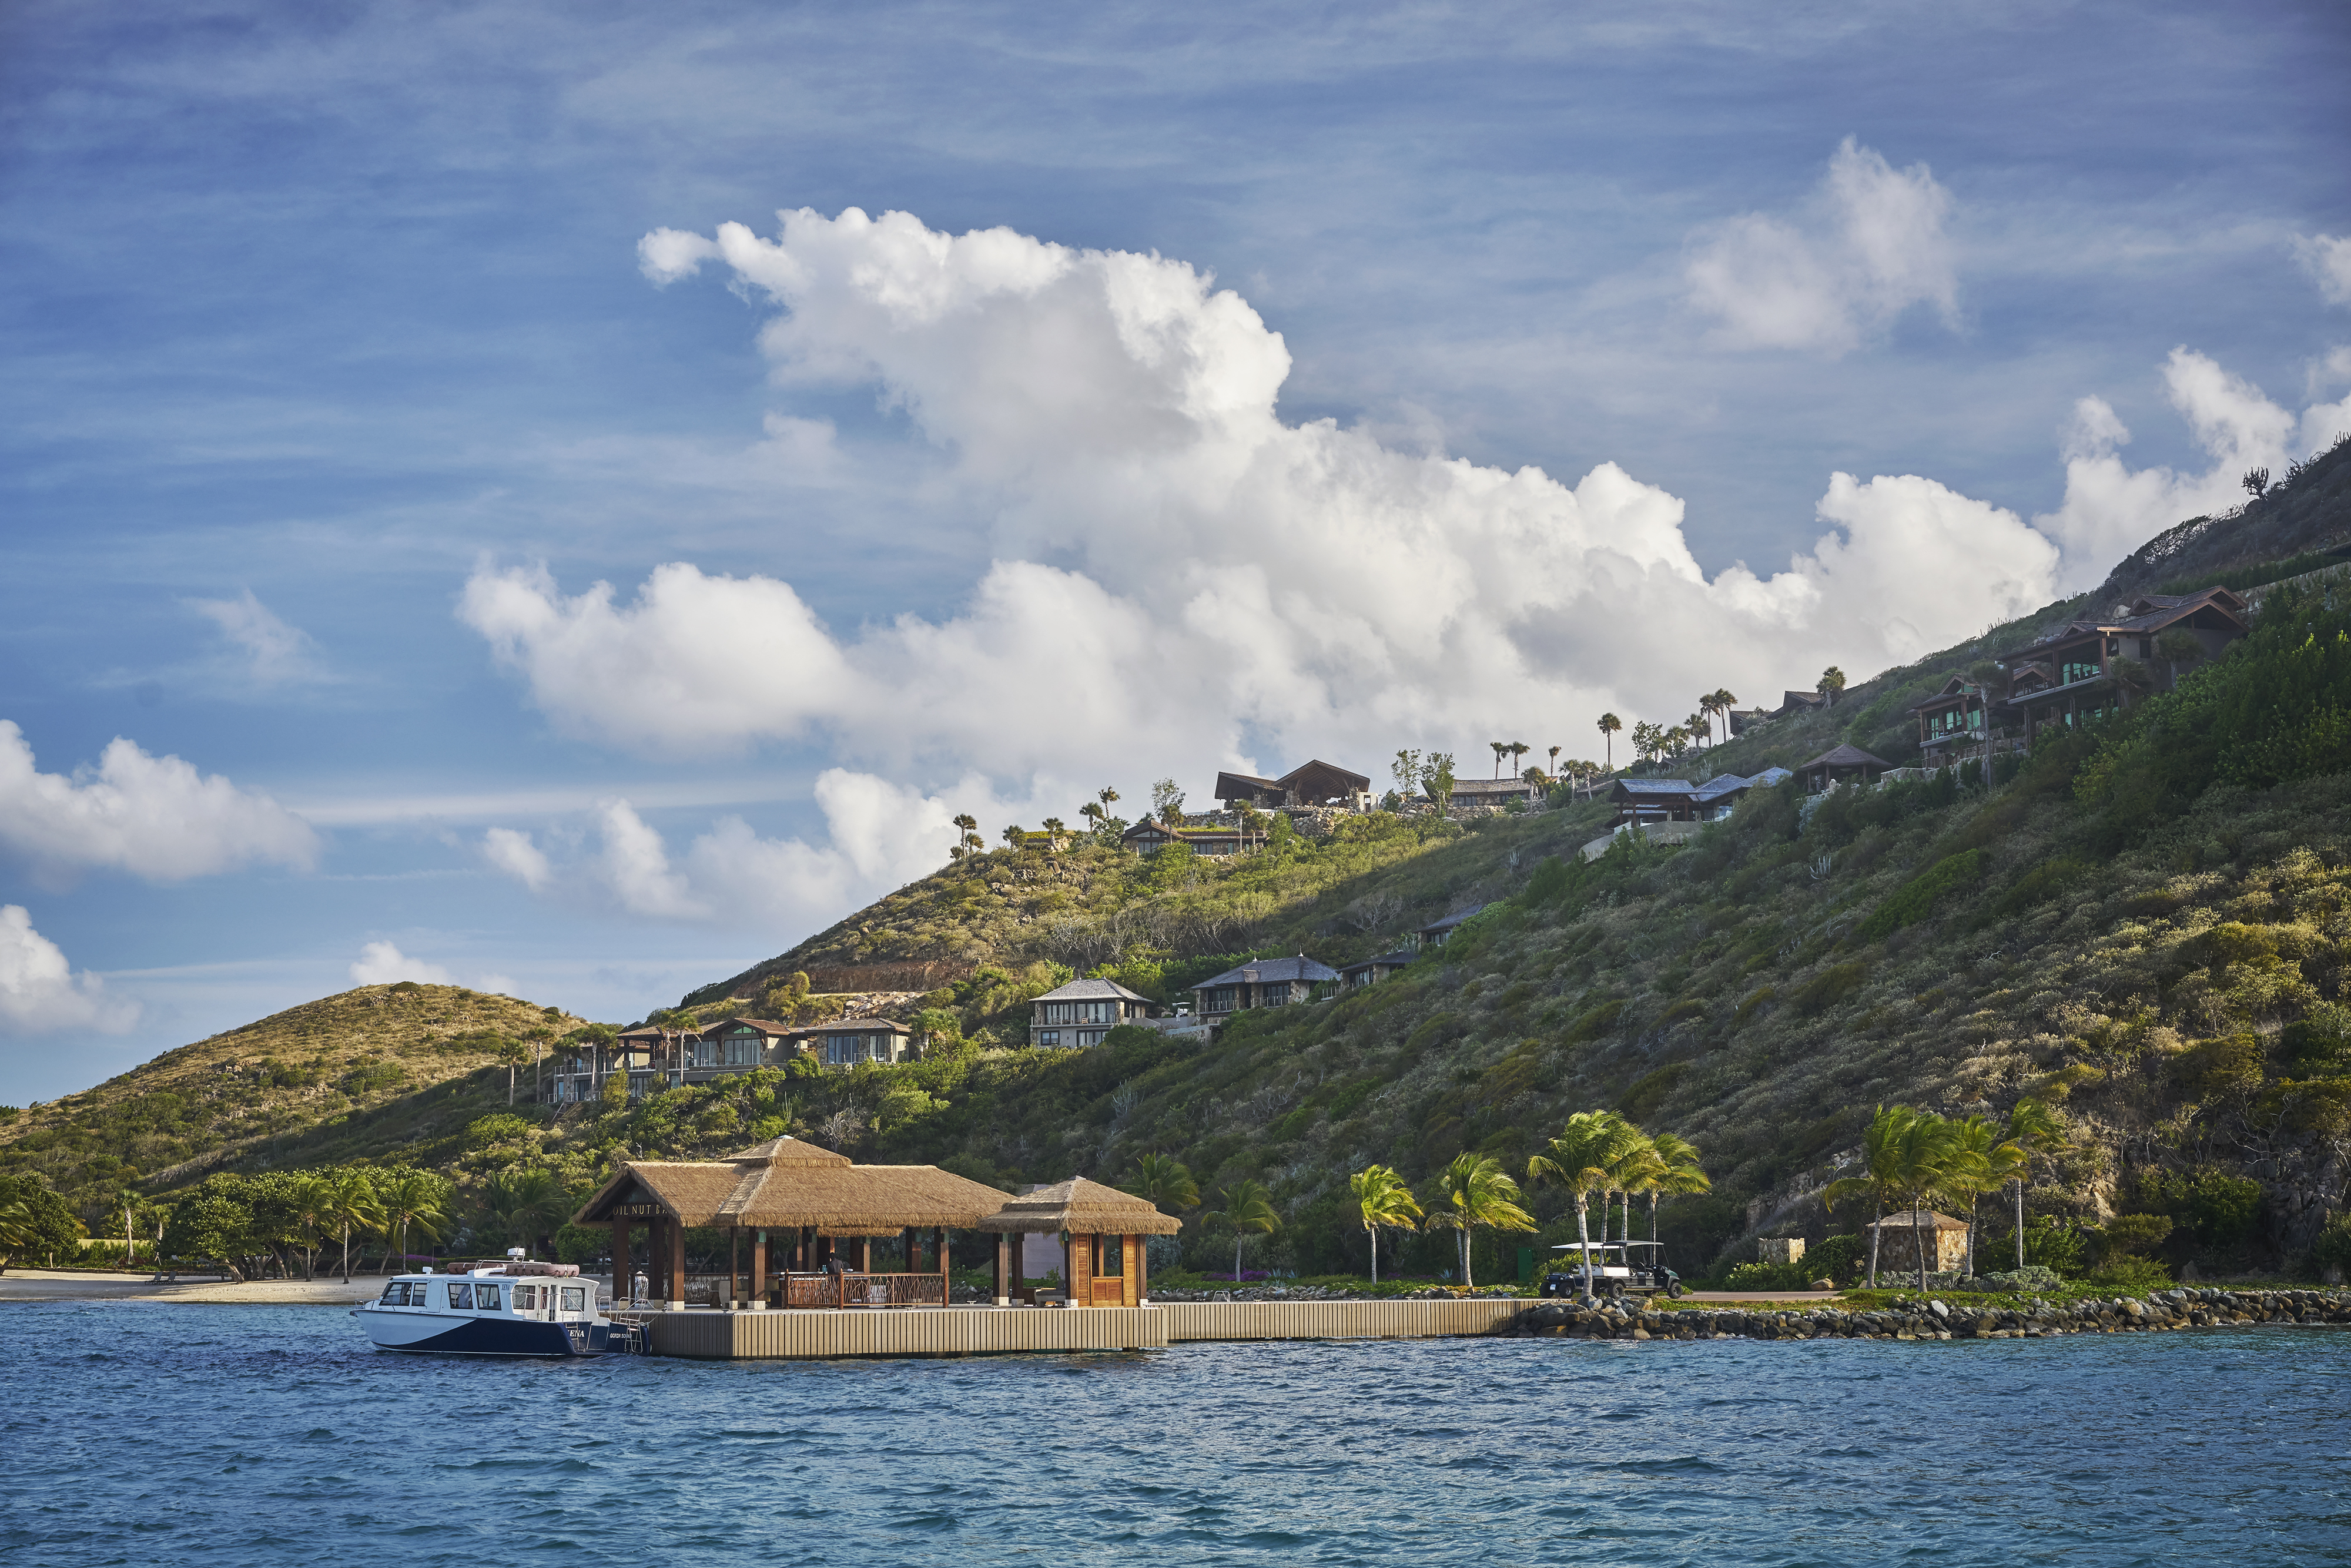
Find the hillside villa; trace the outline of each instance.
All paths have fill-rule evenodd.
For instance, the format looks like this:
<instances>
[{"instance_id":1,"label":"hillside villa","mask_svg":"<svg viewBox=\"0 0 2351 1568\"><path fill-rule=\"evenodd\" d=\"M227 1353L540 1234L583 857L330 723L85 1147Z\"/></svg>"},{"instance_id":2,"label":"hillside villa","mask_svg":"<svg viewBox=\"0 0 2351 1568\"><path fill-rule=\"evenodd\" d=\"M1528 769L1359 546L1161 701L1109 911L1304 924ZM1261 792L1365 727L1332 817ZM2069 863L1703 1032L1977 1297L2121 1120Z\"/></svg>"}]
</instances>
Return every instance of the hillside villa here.
<instances>
[{"instance_id":1,"label":"hillside villa","mask_svg":"<svg viewBox=\"0 0 2351 1568\"><path fill-rule=\"evenodd\" d=\"M1338 981L1339 972L1301 954L1292 957L1255 960L1206 979L1193 988L1196 1015L1204 1019L1220 1019L1239 1010L1299 1004L1311 1000L1313 986Z\"/></svg>"},{"instance_id":2,"label":"hillside villa","mask_svg":"<svg viewBox=\"0 0 2351 1568\"><path fill-rule=\"evenodd\" d=\"M1217 774L1214 798L1228 806L1245 804L1265 809L1287 806L1362 805L1368 800L1370 778L1315 758L1276 779L1221 771Z\"/></svg>"},{"instance_id":3,"label":"hillside villa","mask_svg":"<svg viewBox=\"0 0 2351 1568\"><path fill-rule=\"evenodd\" d=\"M1031 1046L1050 1049L1084 1049L1099 1043L1110 1028L1160 1017L1162 1006L1110 979L1075 979L1033 999L1029 1036Z\"/></svg>"}]
</instances>

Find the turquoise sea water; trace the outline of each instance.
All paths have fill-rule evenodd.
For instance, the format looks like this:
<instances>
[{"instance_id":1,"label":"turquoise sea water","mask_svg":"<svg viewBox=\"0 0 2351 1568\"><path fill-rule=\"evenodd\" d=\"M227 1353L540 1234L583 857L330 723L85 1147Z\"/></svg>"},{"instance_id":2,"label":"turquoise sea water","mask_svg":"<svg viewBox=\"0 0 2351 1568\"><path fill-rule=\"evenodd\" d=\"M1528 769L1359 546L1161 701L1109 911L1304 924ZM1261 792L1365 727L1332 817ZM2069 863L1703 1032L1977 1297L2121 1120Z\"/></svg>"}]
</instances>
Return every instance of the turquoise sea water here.
<instances>
[{"instance_id":1,"label":"turquoise sea water","mask_svg":"<svg viewBox=\"0 0 2351 1568\"><path fill-rule=\"evenodd\" d=\"M1157 1353L834 1364L702 1364L632 1357L560 1364L440 1361L375 1354L341 1310L45 1302L0 1307L0 1558L11 1564L504 1564L1297 1563L2288 1563L2351 1562L2351 1332L2302 1328L1980 1343L1465 1341L1189 1345Z\"/></svg>"}]
</instances>

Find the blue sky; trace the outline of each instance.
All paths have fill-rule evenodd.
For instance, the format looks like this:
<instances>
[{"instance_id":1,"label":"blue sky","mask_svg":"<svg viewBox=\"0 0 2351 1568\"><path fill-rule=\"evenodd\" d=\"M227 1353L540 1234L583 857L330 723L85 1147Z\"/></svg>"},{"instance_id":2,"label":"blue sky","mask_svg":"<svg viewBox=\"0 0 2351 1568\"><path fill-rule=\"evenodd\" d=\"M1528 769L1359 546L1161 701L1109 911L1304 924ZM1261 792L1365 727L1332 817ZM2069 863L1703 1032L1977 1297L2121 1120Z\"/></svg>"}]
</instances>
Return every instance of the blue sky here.
<instances>
[{"instance_id":1,"label":"blue sky","mask_svg":"<svg viewBox=\"0 0 2351 1568\"><path fill-rule=\"evenodd\" d=\"M2351 27L2334 5L1579 7L93 5L24 4L0 14L0 1102L53 1097L172 1046L371 977L441 974L622 1019L784 946L942 858L953 811L1030 823L1114 782L1132 801L1165 773L1202 797L1218 767L1329 756L1375 774L1398 746L1476 753L1499 734L1584 754L1601 706L1672 723L1716 684L1763 699L1836 662L1856 675L2093 582L2130 545L2351 423L2351 191L2342 178Z\"/></svg>"}]
</instances>

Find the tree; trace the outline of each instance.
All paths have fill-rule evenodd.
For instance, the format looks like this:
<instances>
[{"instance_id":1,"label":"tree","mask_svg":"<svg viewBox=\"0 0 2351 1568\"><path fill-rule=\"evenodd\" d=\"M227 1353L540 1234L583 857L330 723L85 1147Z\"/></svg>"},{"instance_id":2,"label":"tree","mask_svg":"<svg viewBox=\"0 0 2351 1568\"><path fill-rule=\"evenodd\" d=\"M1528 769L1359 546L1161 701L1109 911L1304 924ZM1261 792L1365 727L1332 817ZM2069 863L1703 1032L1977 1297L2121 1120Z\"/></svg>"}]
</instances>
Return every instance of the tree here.
<instances>
[{"instance_id":1,"label":"tree","mask_svg":"<svg viewBox=\"0 0 2351 1568\"><path fill-rule=\"evenodd\" d=\"M1531 748L1527 743L1514 741L1508 744L1508 748L1514 767L1518 758L1528 753Z\"/></svg>"},{"instance_id":2,"label":"tree","mask_svg":"<svg viewBox=\"0 0 2351 1568\"><path fill-rule=\"evenodd\" d=\"M1024 846L1026 840L1026 830L1018 823L1007 825L1003 830L1001 835L1007 846L1017 852Z\"/></svg>"},{"instance_id":3,"label":"tree","mask_svg":"<svg viewBox=\"0 0 2351 1568\"><path fill-rule=\"evenodd\" d=\"M1448 811L1455 783L1454 758L1451 753L1430 752L1424 767L1421 781L1424 792L1428 796L1440 818Z\"/></svg>"},{"instance_id":4,"label":"tree","mask_svg":"<svg viewBox=\"0 0 2351 1568\"><path fill-rule=\"evenodd\" d=\"M31 1175L0 1176L0 1272L18 1255L54 1258L60 1253L77 1253L86 1228L57 1194Z\"/></svg>"},{"instance_id":5,"label":"tree","mask_svg":"<svg viewBox=\"0 0 2351 1568\"><path fill-rule=\"evenodd\" d=\"M487 1226L507 1245L528 1245L546 1237L564 1221L571 1207L562 1185L545 1169L500 1172L484 1185L480 1203Z\"/></svg>"},{"instance_id":6,"label":"tree","mask_svg":"<svg viewBox=\"0 0 2351 1568\"><path fill-rule=\"evenodd\" d=\"M1171 1156L1154 1152L1140 1156L1122 1185L1122 1190L1139 1196L1161 1210L1197 1207L1200 1202L1198 1187L1187 1167Z\"/></svg>"},{"instance_id":7,"label":"tree","mask_svg":"<svg viewBox=\"0 0 2351 1568\"><path fill-rule=\"evenodd\" d=\"M1664 728L1650 721L1636 721L1633 732L1633 745L1636 757L1644 763L1651 762L1662 757L1666 749Z\"/></svg>"},{"instance_id":8,"label":"tree","mask_svg":"<svg viewBox=\"0 0 2351 1568\"><path fill-rule=\"evenodd\" d=\"M1047 847L1049 854L1059 855L1068 831L1063 821L1056 817L1047 817L1040 825L1047 837Z\"/></svg>"},{"instance_id":9,"label":"tree","mask_svg":"<svg viewBox=\"0 0 2351 1568\"><path fill-rule=\"evenodd\" d=\"M2252 497L2258 498L2267 492L2272 472L2264 466L2250 469L2241 477L2241 485Z\"/></svg>"},{"instance_id":10,"label":"tree","mask_svg":"<svg viewBox=\"0 0 2351 1568\"><path fill-rule=\"evenodd\" d=\"M1408 798L1418 792L1421 787L1422 770L1421 754L1417 750L1400 749L1395 755L1391 766L1400 796Z\"/></svg>"},{"instance_id":11,"label":"tree","mask_svg":"<svg viewBox=\"0 0 2351 1568\"><path fill-rule=\"evenodd\" d=\"M977 819L968 813L961 813L951 819L952 825L959 831L958 840L950 849L951 860L960 861L974 851L984 849L984 841L978 834Z\"/></svg>"},{"instance_id":12,"label":"tree","mask_svg":"<svg viewBox=\"0 0 2351 1568\"><path fill-rule=\"evenodd\" d=\"M1509 743L1499 741L1489 741L1489 745L1494 755L1495 762L1494 779L1499 779L1501 762L1509 753L1510 747Z\"/></svg>"},{"instance_id":13,"label":"tree","mask_svg":"<svg viewBox=\"0 0 2351 1568\"><path fill-rule=\"evenodd\" d=\"M1604 713L1597 721L1597 726L1604 737L1604 768L1613 772L1613 736L1623 729L1623 722L1614 713Z\"/></svg>"},{"instance_id":14,"label":"tree","mask_svg":"<svg viewBox=\"0 0 2351 1568\"><path fill-rule=\"evenodd\" d=\"M493 1060L506 1067L508 1074L508 1103L511 1107L515 1102L517 1069L531 1060L531 1050L522 1041L500 1036L490 1048Z\"/></svg>"},{"instance_id":15,"label":"tree","mask_svg":"<svg viewBox=\"0 0 2351 1568\"><path fill-rule=\"evenodd\" d=\"M2190 628L2175 626L2163 631L2155 640L2153 653L2166 663L2168 688L2177 689L2179 667L2184 664L2192 664L2202 660L2205 655L2204 645Z\"/></svg>"},{"instance_id":16,"label":"tree","mask_svg":"<svg viewBox=\"0 0 2351 1568\"><path fill-rule=\"evenodd\" d=\"M1712 742L1713 737L1710 714L1702 708L1687 718L1681 727L1688 739L1694 744Z\"/></svg>"},{"instance_id":17,"label":"tree","mask_svg":"<svg viewBox=\"0 0 2351 1568\"><path fill-rule=\"evenodd\" d=\"M1910 1204L1918 1291L1925 1291L1928 1269L1925 1207L1928 1197L1954 1179L1959 1144L1954 1124L1929 1112L1909 1112L1896 1134L1892 1168Z\"/></svg>"},{"instance_id":18,"label":"tree","mask_svg":"<svg viewBox=\"0 0 2351 1568\"><path fill-rule=\"evenodd\" d=\"M1980 1115L1970 1115L1952 1124L1955 1143L1952 1158L1945 1174L1944 1188L1955 1200L1964 1200L1968 1210L1967 1274L1975 1274L1977 1211L1981 1195L2012 1182L2026 1163L2022 1149L2015 1142L2001 1140L1994 1125Z\"/></svg>"},{"instance_id":19,"label":"tree","mask_svg":"<svg viewBox=\"0 0 2351 1568\"><path fill-rule=\"evenodd\" d=\"M1575 1207L1586 1300L1591 1299L1592 1261L1588 1218L1588 1203L1593 1193L1605 1190L1627 1146L1630 1125L1614 1113L1586 1111L1571 1114L1558 1135L1548 1142L1547 1152L1531 1156L1527 1166L1530 1183L1547 1178L1567 1187Z\"/></svg>"},{"instance_id":20,"label":"tree","mask_svg":"<svg viewBox=\"0 0 2351 1568\"><path fill-rule=\"evenodd\" d=\"M1466 1151L1455 1157L1437 1179L1442 1204L1427 1213L1427 1226L1456 1230L1464 1286L1471 1286L1471 1232L1479 1228L1513 1231L1532 1231L1538 1227L1518 1204L1521 1191L1494 1158Z\"/></svg>"},{"instance_id":21,"label":"tree","mask_svg":"<svg viewBox=\"0 0 2351 1568\"><path fill-rule=\"evenodd\" d=\"M1657 1134L1649 1142L1656 1165L1646 1187L1650 1203L1653 1243L1657 1239L1659 1202L1662 1196L1686 1196L1710 1191L1710 1179L1700 1166L1698 1151L1694 1145L1670 1133Z\"/></svg>"},{"instance_id":22,"label":"tree","mask_svg":"<svg viewBox=\"0 0 2351 1568\"><path fill-rule=\"evenodd\" d=\"M2068 1146L2064 1129L2053 1110L2043 1102L2032 1096L2020 1099L2010 1113L2008 1124L2009 1142L2017 1147L2022 1158L2011 1181L2014 1193L2016 1268L2024 1267L2024 1194L2036 1161L2053 1158Z\"/></svg>"},{"instance_id":23,"label":"tree","mask_svg":"<svg viewBox=\"0 0 2351 1568\"><path fill-rule=\"evenodd\" d=\"M1185 795L1173 778L1164 778L1152 785L1153 816L1164 825L1172 828L1182 825Z\"/></svg>"},{"instance_id":24,"label":"tree","mask_svg":"<svg viewBox=\"0 0 2351 1568\"><path fill-rule=\"evenodd\" d=\"M1900 1142L1903 1132L1916 1114L1905 1106L1878 1106L1864 1138L1861 1173L1829 1184L1823 1196L1829 1210L1851 1197L1868 1196L1876 1205L1875 1220L1883 1220L1888 1196L1898 1197L1905 1179L1900 1162ZM1876 1289L1882 1231L1873 1224L1867 1276L1869 1289Z\"/></svg>"},{"instance_id":25,"label":"tree","mask_svg":"<svg viewBox=\"0 0 2351 1568\"><path fill-rule=\"evenodd\" d=\"M1558 775L1558 759L1562 747L1553 744L1547 748L1548 756L1551 763L1550 775L1555 779Z\"/></svg>"},{"instance_id":26,"label":"tree","mask_svg":"<svg viewBox=\"0 0 2351 1568\"><path fill-rule=\"evenodd\" d=\"M1252 1179L1245 1179L1217 1193L1221 1207L1203 1217L1231 1226L1235 1232L1235 1260L1233 1278L1237 1287L1241 1282L1241 1248L1246 1233L1252 1231L1268 1236L1281 1227L1282 1221L1272 1206L1270 1192L1263 1185Z\"/></svg>"},{"instance_id":27,"label":"tree","mask_svg":"<svg viewBox=\"0 0 2351 1568\"><path fill-rule=\"evenodd\" d=\"M346 1283L350 1279L350 1240L353 1228L364 1230L377 1225L381 1215L369 1171L360 1167L346 1166L326 1173L324 1218L328 1225L340 1231L342 1257L341 1275Z\"/></svg>"},{"instance_id":28,"label":"tree","mask_svg":"<svg viewBox=\"0 0 2351 1568\"><path fill-rule=\"evenodd\" d=\"M306 1281L313 1278L315 1252L323 1234L333 1228L329 1213L331 1198L326 1181L316 1172L287 1172L285 1203L288 1234L298 1239L303 1254L303 1271Z\"/></svg>"},{"instance_id":29,"label":"tree","mask_svg":"<svg viewBox=\"0 0 2351 1568\"><path fill-rule=\"evenodd\" d=\"M441 1239L446 1220L447 1183L440 1177L405 1166L387 1169L380 1179L378 1196L386 1233L395 1237L397 1252L403 1270L407 1260L408 1233L413 1227L428 1239Z\"/></svg>"},{"instance_id":30,"label":"tree","mask_svg":"<svg viewBox=\"0 0 2351 1568\"><path fill-rule=\"evenodd\" d=\"M1377 1240L1380 1228L1415 1229L1423 1211L1403 1178L1393 1168L1374 1164L1350 1177L1350 1189L1355 1198L1361 1220L1370 1240L1371 1282L1377 1284Z\"/></svg>"},{"instance_id":31,"label":"tree","mask_svg":"<svg viewBox=\"0 0 2351 1568\"><path fill-rule=\"evenodd\" d=\"M1816 685L1816 690L1827 699L1829 706L1833 706L1837 696L1845 687L1848 680L1838 666L1831 665L1824 670Z\"/></svg>"}]
</instances>

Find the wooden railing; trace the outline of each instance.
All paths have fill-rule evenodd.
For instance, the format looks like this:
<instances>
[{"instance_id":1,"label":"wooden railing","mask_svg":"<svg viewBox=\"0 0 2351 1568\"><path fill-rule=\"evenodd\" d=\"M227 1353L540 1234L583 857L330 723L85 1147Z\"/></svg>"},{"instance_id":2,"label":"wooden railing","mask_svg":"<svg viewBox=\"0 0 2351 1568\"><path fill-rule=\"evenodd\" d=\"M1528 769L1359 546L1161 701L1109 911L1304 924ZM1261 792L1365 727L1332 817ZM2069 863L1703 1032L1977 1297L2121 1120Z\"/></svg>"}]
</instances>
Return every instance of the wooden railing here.
<instances>
[{"instance_id":1,"label":"wooden railing","mask_svg":"<svg viewBox=\"0 0 2351 1568\"><path fill-rule=\"evenodd\" d=\"M783 1276L782 1305L787 1308L944 1306L946 1302L946 1280L940 1273L795 1273Z\"/></svg>"}]
</instances>

